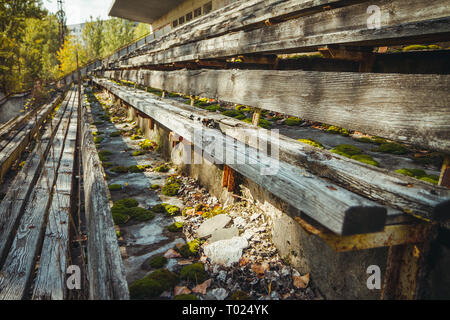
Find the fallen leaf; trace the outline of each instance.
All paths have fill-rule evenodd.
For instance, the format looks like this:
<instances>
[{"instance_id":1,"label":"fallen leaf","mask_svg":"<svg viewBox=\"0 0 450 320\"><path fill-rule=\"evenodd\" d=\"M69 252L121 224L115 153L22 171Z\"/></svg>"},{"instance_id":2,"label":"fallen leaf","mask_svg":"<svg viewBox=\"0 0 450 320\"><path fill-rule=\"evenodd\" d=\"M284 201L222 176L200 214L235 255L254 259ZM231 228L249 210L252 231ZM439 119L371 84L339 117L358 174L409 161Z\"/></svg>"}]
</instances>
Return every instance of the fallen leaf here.
<instances>
[{"instance_id":1,"label":"fallen leaf","mask_svg":"<svg viewBox=\"0 0 450 320\"><path fill-rule=\"evenodd\" d=\"M184 294L189 294L192 292L188 288L184 286L180 287L182 286L178 286L174 288L174 296L176 296Z\"/></svg>"},{"instance_id":2,"label":"fallen leaf","mask_svg":"<svg viewBox=\"0 0 450 320\"><path fill-rule=\"evenodd\" d=\"M173 249L169 249L164 255L164 257L168 259L173 258L177 258L181 257L181 255Z\"/></svg>"},{"instance_id":3,"label":"fallen leaf","mask_svg":"<svg viewBox=\"0 0 450 320\"><path fill-rule=\"evenodd\" d=\"M331 186L327 186L328 189L335 191L337 190L335 187Z\"/></svg>"},{"instance_id":4,"label":"fallen leaf","mask_svg":"<svg viewBox=\"0 0 450 320\"><path fill-rule=\"evenodd\" d=\"M304 289L308 286L310 278L310 274L308 272L306 275L302 276L293 276L293 283L296 288L300 289Z\"/></svg>"},{"instance_id":5,"label":"fallen leaf","mask_svg":"<svg viewBox=\"0 0 450 320\"><path fill-rule=\"evenodd\" d=\"M261 264L252 264L251 269L258 275L264 275L265 271L269 269L269 265L267 263L263 263Z\"/></svg>"},{"instance_id":6,"label":"fallen leaf","mask_svg":"<svg viewBox=\"0 0 450 320\"><path fill-rule=\"evenodd\" d=\"M244 257L242 257L239 262L239 264L241 267L246 265L250 262L248 258Z\"/></svg>"},{"instance_id":7,"label":"fallen leaf","mask_svg":"<svg viewBox=\"0 0 450 320\"><path fill-rule=\"evenodd\" d=\"M198 285L192 289L192 292L200 294L206 294L206 291L211 284L212 283L212 279L209 279L203 282L203 283Z\"/></svg>"}]
</instances>

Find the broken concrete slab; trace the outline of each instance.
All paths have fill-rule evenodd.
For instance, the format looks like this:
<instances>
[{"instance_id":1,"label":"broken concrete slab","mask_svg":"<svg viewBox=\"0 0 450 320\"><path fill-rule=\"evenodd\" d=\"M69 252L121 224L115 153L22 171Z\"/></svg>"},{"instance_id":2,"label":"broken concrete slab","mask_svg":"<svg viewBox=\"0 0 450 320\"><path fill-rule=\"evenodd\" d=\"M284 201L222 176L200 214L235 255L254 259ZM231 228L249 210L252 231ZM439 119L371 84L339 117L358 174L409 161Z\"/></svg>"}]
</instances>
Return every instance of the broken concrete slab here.
<instances>
[{"instance_id":1,"label":"broken concrete slab","mask_svg":"<svg viewBox=\"0 0 450 320\"><path fill-rule=\"evenodd\" d=\"M229 228L225 228L217 229L213 232L211 237L209 241L211 242L209 243L213 243L217 241L231 239L231 238L239 236L239 229L233 226Z\"/></svg>"},{"instance_id":2,"label":"broken concrete slab","mask_svg":"<svg viewBox=\"0 0 450 320\"><path fill-rule=\"evenodd\" d=\"M197 231L197 235L201 238L205 238L211 235L215 230L223 228L231 221L230 217L224 214L221 214L207 220L201 224Z\"/></svg>"},{"instance_id":3,"label":"broken concrete slab","mask_svg":"<svg viewBox=\"0 0 450 320\"><path fill-rule=\"evenodd\" d=\"M242 237L233 237L232 239L222 240L217 241L208 245L204 247L204 252L213 263L221 264L226 266L230 266L234 263L238 263L243 253L243 249L248 248L248 243L246 239Z\"/></svg>"}]
</instances>

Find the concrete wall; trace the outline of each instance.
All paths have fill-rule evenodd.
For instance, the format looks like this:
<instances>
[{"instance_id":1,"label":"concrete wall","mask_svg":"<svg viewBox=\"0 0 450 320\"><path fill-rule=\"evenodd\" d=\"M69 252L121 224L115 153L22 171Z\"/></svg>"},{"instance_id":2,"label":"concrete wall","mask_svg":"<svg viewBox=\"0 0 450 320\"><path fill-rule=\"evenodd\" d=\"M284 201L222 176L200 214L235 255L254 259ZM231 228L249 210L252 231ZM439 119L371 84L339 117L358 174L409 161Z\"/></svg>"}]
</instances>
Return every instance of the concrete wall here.
<instances>
[{"instance_id":1,"label":"concrete wall","mask_svg":"<svg viewBox=\"0 0 450 320\"><path fill-rule=\"evenodd\" d=\"M211 2L212 6L212 10L216 10L238 0L187 0L160 18L156 20L152 23L153 30L157 30L164 27L168 25L172 28L173 26L172 24L174 20L179 20L179 18L183 16L186 24L186 16L188 13L192 13L193 20L199 17L194 18L194 12L197 8L201 8L202 10L201 16L205 15L204 10L204 6Z\"/></svg>"}]
</instances>

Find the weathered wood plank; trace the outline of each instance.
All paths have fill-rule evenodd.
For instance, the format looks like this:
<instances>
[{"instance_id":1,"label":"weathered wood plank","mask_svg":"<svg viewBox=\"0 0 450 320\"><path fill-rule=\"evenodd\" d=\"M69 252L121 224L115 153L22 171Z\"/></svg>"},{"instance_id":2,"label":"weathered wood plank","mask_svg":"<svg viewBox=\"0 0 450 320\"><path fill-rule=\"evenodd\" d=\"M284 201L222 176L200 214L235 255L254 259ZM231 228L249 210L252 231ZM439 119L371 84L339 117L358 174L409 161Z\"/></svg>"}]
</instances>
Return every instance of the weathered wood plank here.
<instances>
[{"instance_id":1,"label":"weathered wood plank","mask_svg":"<svg viewBox=\"0 0 450 320\"><path fill-rule=\"evenodd\" d=\"M108 193L103 171L93 139L90 129L89 112L84 108L82 109L81 142L81 151L83 166L83 171L85 202L85 209L88 237L87 241L88 261L89 297L92 299L108 300L113 299L129 299L129 294L128 287L125 276L125 271L122 260L109 204Z\"/></svg>"},{"instance_id":2,"label":"weathered wood plank","mask_svg":"<svg viewBox=\"0 0 450 320\"><path fill-rule=\"evenodd\" d=\"M242 129L248 129L247 134L252 134L262 142L278 146L280 159L295 166L303 167L313 174L330 180L352 191L394 207L415 216L419 216L429 219L445 219L445 211L450 211L450 191L444 188L440 188L418 180L393 173L388 170L371 166L313 147L283 136L275 137L271 136L267 130L260 128L253 128L241 121L220 115L207 112L181 104L177 104L193 117L198 118L208 118L218 123L221 131L234 138L241 140L246 138L242 136ZM401 217L394 211L388 211L388 217L397 221Z\"/></svg>"},{"instance_id":3,"label":"weathered wood plank","mask_svg":"<svg viewBox=\"0 0 450 320\"><path fill-rule=\"evenodd\" d=\"M31 192L38 179L42 167L41 156L41 152L46 158L54 136L56 132L55 128L59 126L67 105L71 96L71 92L69 92L64 101L52 120L48 124L43 136L40 138L40 142L26 160L26 164L18 174L10 186L4 199L0 204L0 267L2 266L14 237L14 233L18 226L22 214Z\"/></svg>"},{"instance_id":4,"label":"weathered wood plank","mask_svg":"<svg viewBox=\"0 0 450 320\"><path fill-rule=\"evenodd\" d=\"M232 56L242 54L296 52L307 50L315 50L319 47L331 44L369 46L401 44L420 41L447 41L450 33L450 8L448 0L433 0L426 3L420 0L373 0L370 5L376 5L380 8L381 16L381 29L368 29L368 20L372 13L367 13L368 3L356 4L301 17L277 24L247 31L243 30L191 43L183 44L163 50L152 46L150 51L143 55L122 60L118 66L131 67L148 65L163 64L201 59L207 59Z\"/></svg>"},{"instance_id":5,"label":"weathered wood plank","mask_svg":"<svg viewBox=\"0 0 450 320\"><path fill-rule=\"evenodd\" d=\"M133 81L145 86L192 95L198 95L251 106L297 116L303 119L326 123L422 147L450 153L450 112L448 108L450 101L448 91L450 87L450 76L443 75L368 74L336 72L292 71L240 70L202 70L161 71L141 70L105 71L105 77Z\"/></svg>"},{"instance_id":6,"label":"weathered wood plank","mask_svg":"<svg viewBox=\"0 0 450 320\"><path fill-rule=\"evenodd\" d=\"M64 146L64 142L70 119L71 118L67 117L62 120L58 128L54 139L40 176L31 194L22 217L20 223L10 250L0 273L0 300L16 300L23 299L29 286L44 231L45 223L51 203L54 187L57 177L57 171ZM71 110L66 111L70 115ZM70 102L68 107L71 108Z\"/></svg>"},{"instance_id":7,"label":"weathered wood plank","mask_svg":"<svg viewBox=\"0 0 450 320\"><path fill-rule=\"evenodd\" d=\"M340 235L375 232L384 229L387 209L378 204L346 190L330 182L320 179L300 168L269 157L263 153L240 142L225 136L219 130L207 128L202 125L201 119L183 109L163 101L156 100L152 95L141 90L131 91L126 88L118 86L110 82L93 80L98 83L129 104L150 116L157 121L203 150L206 155L220 163L224 161L220 154L215 154L211 147L218 146L222 148L227 145L227 155L231 150L235 151L236 159L247 159L244 164L227 158L227 165L234 170L258 184L289 204L300 210L332 231ZM197 133L201 131L201 136ZM270 172L274 174L266 174Z\"/></svg>"},{"instance_id":8,"label":"weathered wood plank","mask_svg":"<svg viewBox=\"0 0 450 320\"><path fill-rule=\"evenodd\" d=\"M62 156L59 163L57 180L54 188L54 192L51 203L45 235L39 262L39 267L34 286L32 300L64 300L66 288L65 282L67 266L68 266L67 259L69 243L70 216L71 210L71 197L73 193L73 176L75 160L76 136L78 123L77 119L78 115L77 109L78 95L77 93L69 108L73 110L70 119L70 124L66 136Z\"/></svg>"}]
</instances>

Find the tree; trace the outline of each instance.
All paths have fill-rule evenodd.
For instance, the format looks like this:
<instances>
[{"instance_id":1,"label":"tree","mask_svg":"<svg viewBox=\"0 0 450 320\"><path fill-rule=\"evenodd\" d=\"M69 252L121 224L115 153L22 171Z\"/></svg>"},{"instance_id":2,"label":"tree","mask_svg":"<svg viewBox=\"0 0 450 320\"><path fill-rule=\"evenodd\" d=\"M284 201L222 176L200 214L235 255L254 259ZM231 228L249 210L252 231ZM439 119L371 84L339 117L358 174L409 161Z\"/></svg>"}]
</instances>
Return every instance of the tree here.
<instances>
[{"instance_id":1,"label":"tree","mask_svg":"<svg viewBox=\"0 0 450 320\"><path fill-rule=\"evenodd\" d=\"M134 32L135 26L133 22L126 20L118 18L113 18L104 22L102 49L104 57L105 56L112 53L117 49L133 41L134 39Z\"/></svg>"},{"instance_id":2,"label":"tree","mask_svg":"<svg viewBox=\"0 0 450 320\"><path fill-rule=\"evenodd\" d=\"M76 70L77 68L77 58L76 56L78 52L78 65L81 66L87 62L87 58L86 53L83 47L74 37L69 35L70 36L66 37L63 45L61 49L57 52L57 56L60 63L60 76L64 76Z\"/></svg>"},{"instance_id":3,"label":"tree","mask_svg":"<svg viewBox=\"0 0 450 320\"><path fill-rule=\"evenodd\" d=\"M46 15L46 11L42 9L42 4L40 0L0 0L0 83L1 89L5 94L22 89L23 85L22 64L23 60L20 54L20 44L24 35L24 29L26 25L26 19L31 18L35 18L40 19Z\"/></svg>"},{"instance_id":4,"label":"tree","mask_svg":"<svg viewBox=\"0 0 450 320\"><path fill-rule=\"evenodd\" d=\"M91 15L90 21L85 24L82 31L82 36L88 60L99 58L101 57L102 51L103 24L103 20L102 22L99 17L94 21Z\"/></svg>"},{"instance_id":5,"label":"tree","mask_svg":"<svg viewBox=\"0 0 450 320\"><path fill-rule=\"evenodd\" d=\"M134 39L139 39L148 34L149 34L150 30L150 25L148 24L143 23L139 23L135 29L134 32Z\"/></svg>"}]
</instances>

